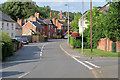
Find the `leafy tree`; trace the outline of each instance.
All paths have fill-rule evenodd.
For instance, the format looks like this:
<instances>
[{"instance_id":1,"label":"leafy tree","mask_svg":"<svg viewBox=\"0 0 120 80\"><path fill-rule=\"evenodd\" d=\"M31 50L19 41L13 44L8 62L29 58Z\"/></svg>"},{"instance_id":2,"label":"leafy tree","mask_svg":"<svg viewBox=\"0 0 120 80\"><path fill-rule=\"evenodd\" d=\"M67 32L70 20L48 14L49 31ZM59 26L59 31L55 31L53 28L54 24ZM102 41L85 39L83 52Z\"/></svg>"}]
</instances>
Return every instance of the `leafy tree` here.
<instances>
[{"instance_id":1,"label":"leafy tree","mask_svg":"<svg viewBox=\"0 0 120 80\"><path fill-rule=\"evenodd\" d=\"M75 20L73 20L70 24L70 25L72 29L70 29L78 32L79 32L79 28L78 24L79 20L80 19L82 15L79 13L78 12L75 16Z\"/></svg>"},{"instance_id":2,"label":"leafy tree","mask_svg":"<svg viewBox=\"0 0 120 80\"><path fill-rule=\"evenodd\" d=\"M120 17L119 11L120 13L120 2L111 2L108 10L106 10L106 14L103 14L103 12L99 12L97 7L94 7L93 11L92 9L92 27L93 43L93 48L96 48L97 46L98 40L100 40L102 38L108 38L114 41L119 40L120 40L120 19L119 15ZM88 27L84 32L84 37L86 42L85 46L87 45L86 49L87 48L90 48L90 42L91 44L90 39L91 39L90 36L90 10L85 17L86 18L88 22L87 23L89 24Z\"/></svg>"}]
</instances>

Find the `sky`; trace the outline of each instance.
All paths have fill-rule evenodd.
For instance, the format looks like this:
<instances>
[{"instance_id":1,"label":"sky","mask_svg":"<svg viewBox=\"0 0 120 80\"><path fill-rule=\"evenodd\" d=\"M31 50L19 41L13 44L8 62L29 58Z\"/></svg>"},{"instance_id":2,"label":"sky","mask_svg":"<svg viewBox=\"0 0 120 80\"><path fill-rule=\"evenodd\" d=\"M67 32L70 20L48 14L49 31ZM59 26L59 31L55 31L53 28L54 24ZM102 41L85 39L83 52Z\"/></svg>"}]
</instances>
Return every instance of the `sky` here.
<instances>
[{"instance_id":1,"label":"sky","mask_svg":"<svg viewBox=\"0 0 120 80\"><path fill-rule=\"evenodd\" d=\"M37 5L41 7L49 5L50 6L52 10L57 10L58 11L62 10L64 13L64 11L68 11L68 7L63 5L68 4L69 6L69 12L81 12L82 14L82 0L32 0L35 1ZM93 8L95 5L96 7L101 6L105 6L103 5L107 4L106 0L92 0L92 4ZM83 0L84 2L84 13L85 11L90 9L90 3L89 5L90 1L89 3L90 0ZM0 0L0 4L5 2L8 0Z\"/></svg>"}]
</instances>

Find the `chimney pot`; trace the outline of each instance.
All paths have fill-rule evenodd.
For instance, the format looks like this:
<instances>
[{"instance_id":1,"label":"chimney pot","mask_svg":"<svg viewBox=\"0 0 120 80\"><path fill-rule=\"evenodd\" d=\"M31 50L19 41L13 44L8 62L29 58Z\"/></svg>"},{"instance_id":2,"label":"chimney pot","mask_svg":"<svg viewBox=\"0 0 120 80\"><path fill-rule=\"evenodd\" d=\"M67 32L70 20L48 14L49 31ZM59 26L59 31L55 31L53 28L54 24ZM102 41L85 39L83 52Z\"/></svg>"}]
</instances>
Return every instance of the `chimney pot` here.
<instances>
[{"instance_id":1,"label":"chimney pot","mask_svg":"<svg viewBox=\"0 0 120 80\"><path fill-rule=\"evenodd\" d=\"M60 13L60 18L62 18L62 9Z\"/></svg>"}]
</instances>

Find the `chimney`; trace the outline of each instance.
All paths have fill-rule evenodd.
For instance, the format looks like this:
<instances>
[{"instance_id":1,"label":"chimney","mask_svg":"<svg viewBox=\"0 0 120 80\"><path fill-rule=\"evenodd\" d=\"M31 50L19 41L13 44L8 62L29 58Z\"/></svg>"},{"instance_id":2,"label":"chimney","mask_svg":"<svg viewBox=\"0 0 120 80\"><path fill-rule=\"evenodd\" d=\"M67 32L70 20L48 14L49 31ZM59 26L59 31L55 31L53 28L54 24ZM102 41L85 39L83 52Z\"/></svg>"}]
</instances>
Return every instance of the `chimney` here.
<instances>
[{"instance_id":1,"label":"chimney","mask_svg":"<svg viewBox=\"0 0 120 80\"><path fill-rule=\"evenodd\" d=\"M33 21L36 22L37 21L36 17L33 17Z\"/></svg>"},{"instance_id":2,"label":"chimney","mask_svg":"<svg viewBox=\"0 0 120 80\"><path fill-rule=\"evenodd\" d=\"M62 11L61 9L60 16L60 20L62 17Z\"/></svg>"},{"instance_id":3,"label":"chimney","mask_svg":"<svg viewBox=\"0 0 120 80\"><path fill-rule=\"evenodd\" d=\"M66 12L66 17L68 17L68 12Z\"/></svg>"},{"instance_id":4,"label":"chimney","mask_svg":"<svg viewBox=\"0 0 120 80\"><path fill-rule=\"evenodd\" d=\"M50 10L50 20L52 16L52 12Z\"/></svg>"},{"instance_id":5,"label":"chimney","mask_svg":"<svg viewBox=\"0 0 120 80\"><path fill-rule=\"evenodd\" d=\"M40 18L40 16L38 12L37 14L37 18Z\"/></svg>"},{"instance_id":6,"label":"chimney","mask_svg":"<svg viewBox=\"0 0 120 80\"><path fill-rule=\"evenodd\" d=\"M18 17L17 23L19 23L19 25L23 26L22 25L22 19L19 19Z\"/></svg>"}]
</instances>

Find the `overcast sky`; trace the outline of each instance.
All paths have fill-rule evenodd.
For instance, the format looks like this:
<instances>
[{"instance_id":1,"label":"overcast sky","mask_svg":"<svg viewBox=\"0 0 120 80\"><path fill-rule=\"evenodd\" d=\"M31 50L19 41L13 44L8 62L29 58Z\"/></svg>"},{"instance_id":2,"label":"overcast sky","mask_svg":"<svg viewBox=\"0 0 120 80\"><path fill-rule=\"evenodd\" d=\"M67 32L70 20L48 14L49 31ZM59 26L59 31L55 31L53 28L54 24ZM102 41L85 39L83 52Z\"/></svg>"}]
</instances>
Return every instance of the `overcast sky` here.
<instances>
[{"instance_id":1,"label":"overcast sky","mask_svg":"<svg viewBox=\"0 0 120 80\"><path fill-rule=\"evenodd\" d=\"M69 11L72 12L81 12L82 10L82 0L32 0L35 1L38 6L43 7L45 4L45 6L49 5L50 6L52 10L58 10L58 11L62 10L63 12L68 10L67 6L64 6L64 4L68 4L69 6ZM106 0L92 0L93 2L93 6L97 6L95 7L101 6L105 6L103 5L107 4ZM84 0L84 11L91 9L90 8L90 3L89 5L90 1L89 3L90 0ZM0 4L5 2L8 0L0 0Z\"/></svg>"}]
</instances>

